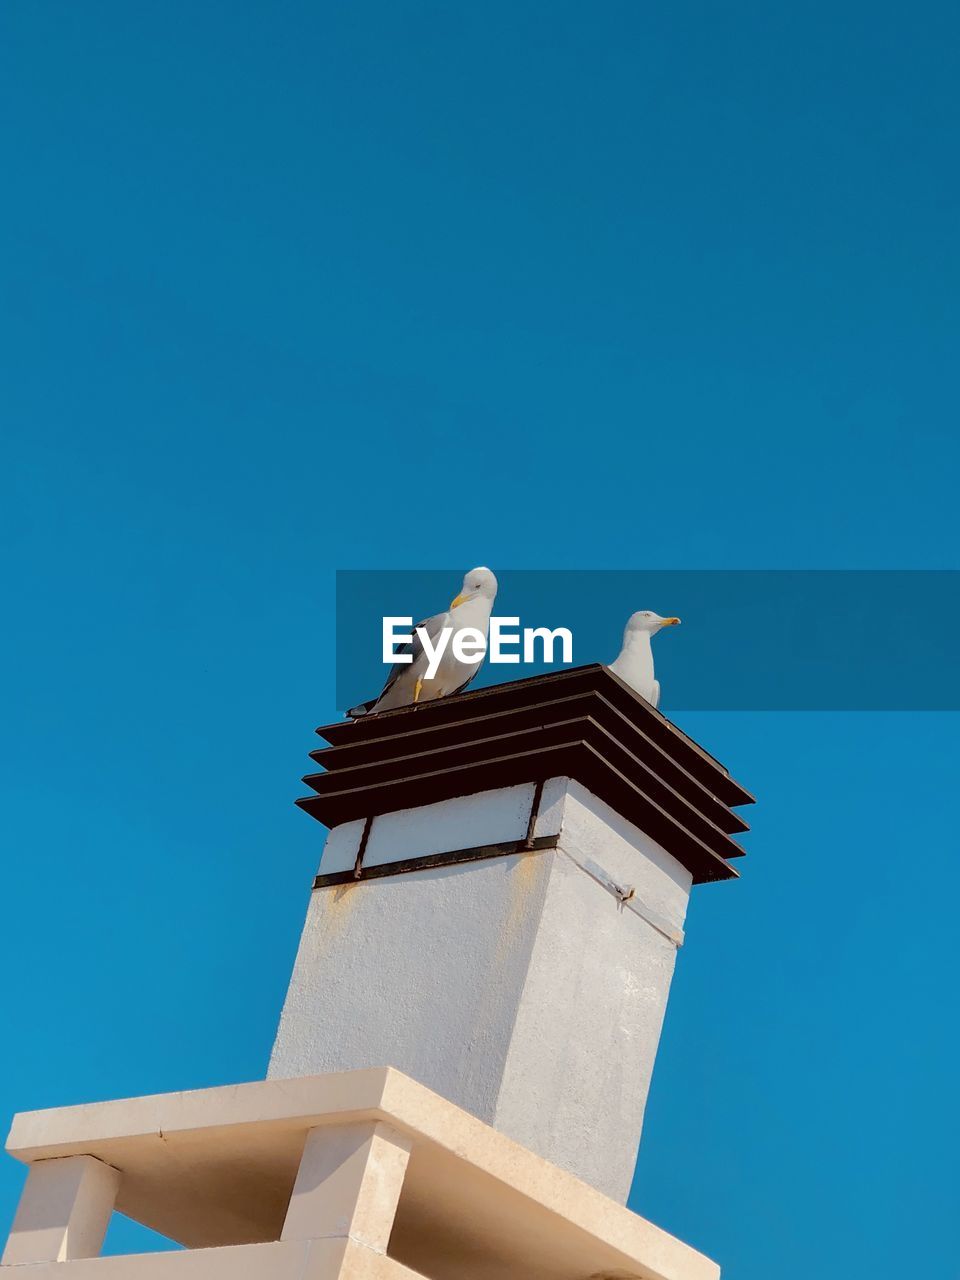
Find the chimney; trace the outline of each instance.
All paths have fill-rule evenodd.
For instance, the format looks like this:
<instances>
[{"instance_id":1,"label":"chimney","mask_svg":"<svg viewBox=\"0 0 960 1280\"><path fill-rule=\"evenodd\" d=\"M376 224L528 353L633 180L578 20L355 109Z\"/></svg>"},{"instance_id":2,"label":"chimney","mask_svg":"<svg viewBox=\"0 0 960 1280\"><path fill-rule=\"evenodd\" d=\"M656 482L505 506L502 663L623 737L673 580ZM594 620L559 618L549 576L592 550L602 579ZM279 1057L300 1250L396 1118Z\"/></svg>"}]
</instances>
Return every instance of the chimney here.
<instances>
[{"instance_id":1,"label":"chimney","mask_svg":"<svg viewBox=\"0 0 960 1280\"><path fill-rule=\"evenodd\" d=\"M731 836L748 829L733 809L753 799L720 764L602 665L592 665L492 687L317 730L330 745L310 753L324 771L304 778L315 793L297 804L329 829L270 1063L268 1078L289 1078L364 1067L397 1068L543 1157L623 1203L630 1189L647 1096L691 885L736 877L731 861L744 852Z\"/></svg>"}]
</instances>

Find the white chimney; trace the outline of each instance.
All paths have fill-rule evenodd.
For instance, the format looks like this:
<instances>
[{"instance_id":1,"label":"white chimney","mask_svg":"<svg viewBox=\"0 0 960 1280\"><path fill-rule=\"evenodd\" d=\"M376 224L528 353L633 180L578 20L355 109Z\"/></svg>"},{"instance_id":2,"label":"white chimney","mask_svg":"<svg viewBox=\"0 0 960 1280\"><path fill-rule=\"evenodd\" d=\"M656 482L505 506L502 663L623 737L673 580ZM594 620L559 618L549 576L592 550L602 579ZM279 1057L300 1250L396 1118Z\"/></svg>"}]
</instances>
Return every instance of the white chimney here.
<instances>
[{"instance_id":1,"label":"white chimney","mask_svg":"<svg viewBox=\"0 0 960 1280\"><path fill-rule=\"evenodd\" d=\"M327 771L306 778L316 794L298 803L330 828L270 1062L270 1079L374 1066L394 1066L525 1146L624 1203L629 1191L655 1057L691 885L737 875L727 860L743 852L730 836L747 828L731 807L753 800L725 769L603 666L595 665L506 684L318 730L331 745L311 754Z\"/></svg>"}]
</instances>

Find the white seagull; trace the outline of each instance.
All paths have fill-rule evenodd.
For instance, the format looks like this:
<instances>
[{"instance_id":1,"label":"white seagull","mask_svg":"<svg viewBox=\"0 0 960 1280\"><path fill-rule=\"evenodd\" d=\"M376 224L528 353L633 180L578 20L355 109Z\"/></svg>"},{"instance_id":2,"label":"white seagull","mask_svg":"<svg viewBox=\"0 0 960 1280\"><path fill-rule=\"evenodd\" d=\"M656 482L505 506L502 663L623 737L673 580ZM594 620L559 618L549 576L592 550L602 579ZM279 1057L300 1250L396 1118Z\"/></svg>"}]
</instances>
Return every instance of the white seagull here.
<instances>
[{"instance_id":1,"label":"white seagull","mask_svg":"<svg viewBox=\"0 0 960 1280\"><path fill-rule=\"evenodd\" d=\"M432 700L460 692L474 679L482 664L484 654L475 662L465 662L458 659L452 649L455 633L468 628L479 632L487 639L491 613L498 586L496 576L487 567L476 567L466 574L460 591L446 610L419 623L413 633L413 642L404 649L411 654L412 661L394 664L378 698L350 709L347 714L353 718L394 708ZM432 678L427 678L429 657L417 633L418 628L425 631L434 649L444 628L450 628L452 633Z\"/></svg>"},{"instance_id":2,"label":"white seagull","mask_svg":"<svg viewBox=\"0 0 960 1280\"><path fill-rule=\"evenodd\" d=\"M651 611L639 611L631 615L625 627L621 652L609 668L654 707L658 707L660 696L660 686L654 675L654 666L651 639L663 627L680 625L679 617L663 617Z\"/></svg>"}]
</instances>

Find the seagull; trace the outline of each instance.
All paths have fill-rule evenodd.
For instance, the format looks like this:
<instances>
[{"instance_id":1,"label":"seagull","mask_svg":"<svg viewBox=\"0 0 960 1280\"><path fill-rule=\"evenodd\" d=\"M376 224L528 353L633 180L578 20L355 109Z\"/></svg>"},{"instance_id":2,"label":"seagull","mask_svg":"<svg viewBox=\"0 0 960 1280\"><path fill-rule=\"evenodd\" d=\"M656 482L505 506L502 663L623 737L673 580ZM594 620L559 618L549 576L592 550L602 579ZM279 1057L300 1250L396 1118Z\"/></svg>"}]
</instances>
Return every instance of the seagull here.
<instances>
[{"instance_id":1,"label":"seagull","mask_svg":"<svg viewBox=\"0 0 960 1280\"><path fill-rule=\"evenodd\" d=\"M494 600L498 589L497 579L491 570L482 566L470 570L464 577L461 589L446 610L419 623L413 634L413 642L405 647L413 660L392 667L379 697L350 709L347 714L352 718L440 698L460 692L474 679L482 664L484 654L471 663L459 660L453 651L454 634L466 628L476 629L486 639ZM434 650L444 627L452 631L433 678L426 678L430 659L416 631L424 629Z\"/></svg>"},{"instance_id":2,"label":"seagull","mask_svg":"<svg viewBox=\"0 0 960 1280\"><path fill-rule=\"evenodd\" d=\"M651 611L639 611L631 615L625 627L621 652L609 668L654 707L659 706L660 686L654 677L654 666L651 642L653 636L663 627L680 625L679 617L663 617Z\"/></svg>"}]
</instances>

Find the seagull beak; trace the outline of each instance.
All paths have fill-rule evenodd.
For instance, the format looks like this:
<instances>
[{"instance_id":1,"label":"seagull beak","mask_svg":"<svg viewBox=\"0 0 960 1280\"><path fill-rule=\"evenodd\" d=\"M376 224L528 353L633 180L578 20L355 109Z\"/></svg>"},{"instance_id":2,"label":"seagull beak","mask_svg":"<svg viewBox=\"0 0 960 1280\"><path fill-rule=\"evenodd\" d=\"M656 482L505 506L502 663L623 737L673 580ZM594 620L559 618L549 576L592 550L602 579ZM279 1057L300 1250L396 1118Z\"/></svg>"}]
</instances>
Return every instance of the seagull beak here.
<instances>
[{"instance_id":1,"label":"seagull beak","mask_svg":"<svg viewBox=\"0 0 960 1280\"><path fill-rule=\"evenodd\" d=\"M466 593L462 592L453 599L449 607L451 611L460 605L473 597Z\"/></svg>"},{"instance_id":2,"label":"seagull beak","mask_svg":"<svg viewBox=\"0 0 960 1280\"><path fill-rule=\"evenodd\" d=\"M667 617L662 620L661 626L673 626L680 625L681 621L679 617Z\"/></svg>"}]
</instances>

